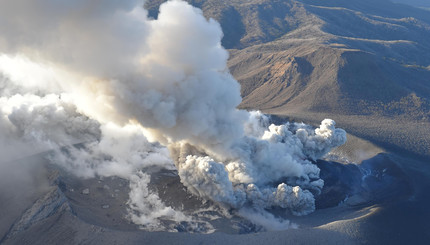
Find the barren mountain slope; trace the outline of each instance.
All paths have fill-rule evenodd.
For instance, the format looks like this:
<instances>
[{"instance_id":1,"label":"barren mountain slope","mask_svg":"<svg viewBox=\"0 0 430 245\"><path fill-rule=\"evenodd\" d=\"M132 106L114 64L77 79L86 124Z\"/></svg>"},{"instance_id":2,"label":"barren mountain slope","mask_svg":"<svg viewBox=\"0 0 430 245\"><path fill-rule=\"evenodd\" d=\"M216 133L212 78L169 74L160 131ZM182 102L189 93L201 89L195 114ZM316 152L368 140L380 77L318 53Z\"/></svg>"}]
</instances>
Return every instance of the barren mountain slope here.
<instances>
[{"instance_id":1,"label":"barren mountain slope","mask_svg":"<svg viewBox=\"0 0 430 245\"><path fill-rule=\"evenodd\" d=\"M398 126L391 126L390 132L401 131L402 124L414 121L421 125L429 125L430 115L430 27L430 16L426 10L384 0L323 1L309 0L261 0L243 1L195 0L189 2L201 8L206 16L217 19L224 31L223 45L230 50L229 68L241 85L243 101L240 108L257 109L276 114L294 116L298 119L306 119L325 116L339 118L345 128L355 127L346 116L356 116L365 119L357 132L361 136L369 138L368 125L390 118L402 119ZM155 18L158 6L162 1L147 1L150 14ZM416 129L418 135L430 136L424 126ZM420 153L413 147L407 147L410 151ZM430 143L425 143L424 148L430 148ZM381 141L390 141L389 137ZM409 142L409 146L417 143Z\"/></svg>"},{"instance_id":2,"label":"barren mountain slope","mask_svg":"<svg viewBox=\"0 0 430 245\"><path fill-rule=\"evenodd\" d=\"M389 116L414 112L412 116L419 119L428 117L430 86L430 56L424 54L430 53L430 17L426 11L381 0L377 1L313 1L309 0L299 1L256 0L252 1L203 1L188 1L204 10L205 16L215 18L220 22L225 34L223 45L230 49L231 56L229 64L232 73L242 85L243 108L256 109L270 109L279 108L284 111L296 108L302 111L353 114L382 113ZM161 1L149 1L147 5L152 16L156 17L157 6Z\"/></svg>"},{"instance_id":3,"label":"barren mountain slope","mask_svg":"<svg viewBox=\"0 0 430 245\"><path fill-rule=\"evenodd\" d=\"M430 66L430 12L382 0L187 0L202 9L207 17L213 17L219 21L225 34L222 44L230 50L229 69L241 85L243 101L240 107L251 110L260 109L272 115L270 121L277 124L296 121L317 125L325 118L331 118L348 132L348 141L315 163L324 186L316 197L316 211L308 215L294 216L277 208L267 207L272 213L267 217L257 215L248 220L233 208L225 209L209 200L193 195L181 180L177 170L154 167L136 167L131 178L118 177L129 166L122 164L114 171L118 176L79 177L46 152L5 163L0 175L0 244L248 244L425 244L430 238L429 219L430 191ZM170 212L178 210L190 219L176 221L160 215L154 227L135 223L130 217L139 210L132 209L135 203L142 204L143 212L156 213L160 207ZM142 148L140 144L126 143L113 137L114 147L107 149L115 152L119 148ZM156 18L158 6L166 0L146 0L150 16ZM142 161L135 153L126 151L123 155ZM282 219L293 229L277 228ZM102 160L109 164L111 156L102 152ZM266 229L253 219L273 226ZM132 201L132 195L142 196L137 202ZM155 231L158 226L173 232ZM146 183L133 183L134 177ZM85 148L85 144L76 144L77 149ZM87 163L98 165L97 158ZM132 193L133 187L144 192ZM249 205L251 213L259 211ZM141 154L152 154L152 149ZM147 174L149 179L138 177ZM158 155L150 160L158 161ZM65 147L62 152L69 156Z\"/></svg>"}]
</instances>

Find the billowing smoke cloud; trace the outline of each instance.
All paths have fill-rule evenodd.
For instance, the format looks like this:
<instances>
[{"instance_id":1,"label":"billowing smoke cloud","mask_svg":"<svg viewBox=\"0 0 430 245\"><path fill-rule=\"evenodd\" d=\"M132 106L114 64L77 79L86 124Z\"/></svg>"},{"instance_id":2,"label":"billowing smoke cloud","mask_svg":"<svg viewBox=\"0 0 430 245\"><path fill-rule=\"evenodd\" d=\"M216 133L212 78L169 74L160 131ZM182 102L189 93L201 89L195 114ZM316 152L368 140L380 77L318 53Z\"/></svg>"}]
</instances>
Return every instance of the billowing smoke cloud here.
<instances>
[{"instance_id":1,"label":"billowing smoke cloud","mask_svg":"<svg viewBox=\"0 0 430 245\"><path fill-rule=\"evenodd\" d=\"M319 169L307 159L316 159L324 155L334 147L344 143L346 139L344 130L334 128L334 122L328 119L324 120L319 128L311 130L309 126L301 124L287 124L279 126L271 125L264 131L264 124L268 121L267 117L259 113L255 112L250 114L250 122L254 124L244 128L252 129L251 135L244 135L227 149L234 157L230 158L220 157L218 162L201 151L187 143L181 146L178 154L177 165L182 182L195 194L238 208L249 205L261 210L273 207L279 207L287 209L297 215L305 215L315 210L314 194L319 194L324 182L319 177ZM260 125L255 125L255 122L260 122ZM211 154L215 159L217 154Z\"/></svg>"},{"instance_id":2,"label":"billowing smoke cloud","mask_svg":"<svg viewBox=\"0 0 430 245\"><path fill-rule=\"evenodd\" d=\"M43 143L49 149L58 149L51 159L66 169L84 177L116 175L130 180L130 217L134 222L154 227L159 217L168 217L177 221L190 221L181 213L163 205L156 194L148 190L149 176L145 169L156 167L177 168L181 181L191 193L225 206L243 210L238 213L265 224L276 219L264 210L279 207L297 215L307 214L315 210L315 195L319 194L324 182L319 178L319 170L312 162L346 141L345 131L334 128L335 122L326 118L318 129L302 124L269 125L269 118L258 112L248 112L235 109L241 101L239 85L229 73L226 65L228 54L221 46L222 32L219 23L204 18L201 11L182 1L174 0L161 5L157 21L148 19L140 1L84 0L66 2L58 0L19 0L0 3L0 57L2 118L0 124L1 132L23 145ZM273 229L290 226L288 222L276 221ZM151 143L143 136L150 131L150 138L160 143ZM85 147L69 147L77 143L85 143ZM22 70L30 72L36 76L22 75ZM251 215L253 209L258 215Z\"/></svg>"},{"instance_id":3,"label":"billowing smoke cloud","mask_svg":"<svg viewBox=\"0 0 430 245\"><path fill-rule=\"evenodd\" d=\"M51 149L83 142L97 140L100 136L99 123L77 112L75 105L61 101L57 95L50 94L43 97L28 94L24 95L17 94L11 97L0 97L0 126L2 134L0 141L2 151L3 161L7 160L7 156L14 155L13 151L18 150L17 154L22 154L23 147L16 147L27 145L35 153Z\"/></svg>"}]
</instances>

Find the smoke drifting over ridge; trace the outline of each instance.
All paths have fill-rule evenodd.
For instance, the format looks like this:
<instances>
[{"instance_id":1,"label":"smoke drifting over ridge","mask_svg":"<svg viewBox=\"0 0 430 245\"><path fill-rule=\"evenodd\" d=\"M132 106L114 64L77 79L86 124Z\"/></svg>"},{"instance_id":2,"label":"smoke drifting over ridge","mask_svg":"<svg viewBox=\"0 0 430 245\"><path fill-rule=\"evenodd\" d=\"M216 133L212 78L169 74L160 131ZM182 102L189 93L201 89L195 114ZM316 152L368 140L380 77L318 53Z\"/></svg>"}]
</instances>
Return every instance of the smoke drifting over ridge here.
<instances>
[{"instance_id":1,"label":"smoke drifting over ridge","mask_svg":"<svg viewBox=\"0 0 430 245\"><path fill-rule=\"evenodd\" d=\"M345 131L334 127L335 123L327 118L317 130L303 124L269 125L269 118L258 112L248 112L235 109L241 101L239 85L229 73L226 65L228 53L221 45L222 32L219 23L204 18L201 11L181 1L170 1L162 5L157 20L148 19L141 1L101 1L18 0L0 3L0 71L2 75L0 91L2 145L11 145L15 148L37 151L57 149L51 160L81 177L108 176L119 176L130 180L130 217L133 222L144 225L154 230L160 229L158 218L180 221L192 221L180 211L165 206L155 193L148 190L149 176L145 169L156 167L177 168L181 181L192 194L214 201L222 206L238 209L240 214L262 224L273 220L276 224L269 227L286 228L290 224L285 221L278 221L264 209L279 207L297 215L307 214L315 210L314 195L319 194L324 182L319 178L319 169L307 159L315 160L346 141ZM86 147L74 148L69 145L83 142ZM152 143L146 139L145 134L151 138ZM68 150L57 150L65 146ZM4 155L12 154L5 150Z\"/></svg>"}]
</instances>

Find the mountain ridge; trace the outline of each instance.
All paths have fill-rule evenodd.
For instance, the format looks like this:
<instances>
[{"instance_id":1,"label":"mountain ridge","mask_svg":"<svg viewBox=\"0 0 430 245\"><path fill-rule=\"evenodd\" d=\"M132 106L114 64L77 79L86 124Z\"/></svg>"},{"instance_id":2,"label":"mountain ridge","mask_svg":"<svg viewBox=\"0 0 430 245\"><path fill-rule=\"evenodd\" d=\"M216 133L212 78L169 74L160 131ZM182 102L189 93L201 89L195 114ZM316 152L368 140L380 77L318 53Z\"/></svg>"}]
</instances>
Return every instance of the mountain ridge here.
<instances>
[{"instance_id":1,"label":"mountain ridge","mask_svg":"<svg viewBox=\"0 0 430 245\"><path fill-rule=\"evenodd\" d=\"M321 120L325 117L337 118L342 128L351 129L359 135L368 139L374 139L373 123L394 120L400 125L391 127L388 133L406 129L409 122L416 122L422 126L415 129L418 133L430 137L430 133L426 128L430 123L430 56L426 55L430 52L430 16L426 10L384 0L359 0L348 1L332 0L323 2L312 0L263 0L241 1L188 0L192 5L201 8L206 17L216 19L220 24L224 32L222 43L230 53L228 64L231 73L241 85L242 102L239 108L295 117L299 120ZM424 153L412 145L421 143L411 138L409 143L404 144L399 140L395 140L396 144L418 154ZM151 0L146 3L150 16L156 18L157 9L162 0ZM350 120L351 116L361 118L362 123L360 127ZM377 134L382 136L384 130L381 126ZM424 142L424 147L430 148L430 142ZM391 144L389 136L383 140ZM424 150L426 156L430 156L430 152Z\"/></svg>"},{"instance_id":2,"label":"mountain ridge","mask_svg":"<svg viewBox=\"0 0 430 245\"><path fill-rule=\"evenodd\" d=\"M351 1L347 2L334 0L323 2L310 0L294 1L262 0L246 1L230 1L194 0L188 2L202 9L206 17L218 19L224 31L223 43L230 52L229 69L242 86L243 102L240 107L250 109L266 109L298 107L304 110L330 112L349 114L368 114L370 110L379 111L376 105L386 106L415 96L426 105L422 108L411 107L411 111L421 110L420 115L414 119L428 118L426 111L429 107L430 93L430 57L422 54L430 52L430 17L422 13L426 11L410 7L403 7L385 0L371 1ZM157 7L162 1L147 1L150 15L155 18ZM390 116L405 115L402 110L387 114ZM364 106L357 107L356 103ZM364 9L370 13L363 13ZM318 99L314 97L326 97Z\"/></svg>"}]
</instances>

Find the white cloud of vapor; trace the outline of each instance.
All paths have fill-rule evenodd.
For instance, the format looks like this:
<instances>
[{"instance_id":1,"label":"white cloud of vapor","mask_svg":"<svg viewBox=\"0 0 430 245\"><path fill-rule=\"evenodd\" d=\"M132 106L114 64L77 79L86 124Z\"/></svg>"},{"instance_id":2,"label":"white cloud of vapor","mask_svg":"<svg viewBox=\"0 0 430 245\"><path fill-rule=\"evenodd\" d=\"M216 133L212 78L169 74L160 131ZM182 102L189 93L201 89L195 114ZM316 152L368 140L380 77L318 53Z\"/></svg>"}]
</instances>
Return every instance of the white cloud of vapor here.
<instances>
[{"instance_id":1,"label":"white cloud of vapor","mask_svg":"<svg viewBox=\"0 0 430 245\"><path fill-rule=\"evenodd\" d=\"M239 214L266 224L274 221L273 229L290 226L287 221L277 221L263 209L278 207L297 215L308 214L315 209L314 195L319 193L323 185L318 168L312 162L346 141L345 131L334 128L335 122L326 118L317 130L303 124L269 125L269 118L258 112L248 112L236 109L241 101L239 85L229 73L226 65L228 54L221 44L222 32L219 23L204 18L200 10L178 0L169 1L161 6L157 20L148 19L140 1L88 0L69 1L53 0L17 0L0 2L0 74L1 133L21 147L31 144L48 145L47 149L63 146L51 159L66 169L84 177L117 175L130 180L130 217L134 222L154 228L159 225L158 218L163 217L178 221L190 221L182 213L164 205L155 193L148 190L149 177L145 169L155 167L177 168L182 183L194 194L225 206L243 210ZM162 144L148 142L143 131L151 132L151 137ZM70 147L73 143L86 142L85 147ZM257 210L258 214L251 214L250 210ZM35 76L23 75L22 71Z\"/></svg>"},{"instance_id":2,"label":"white cloud of vapor","mask_svg":"<svg viewBox=\"0 0 430 245\"><path fill-rule=\"evenodd\" d=\"M18 155L33 154L51 149L87 141L94 141L100 137L99 123L77 112L75 105L63 101L59 99L58 95L50 94L43 97L29 94L23 95L17 94L10 97L0 97L0 127L3 137L0 138L2 160L7 161Z\"/></svg>"}]
</instances>

